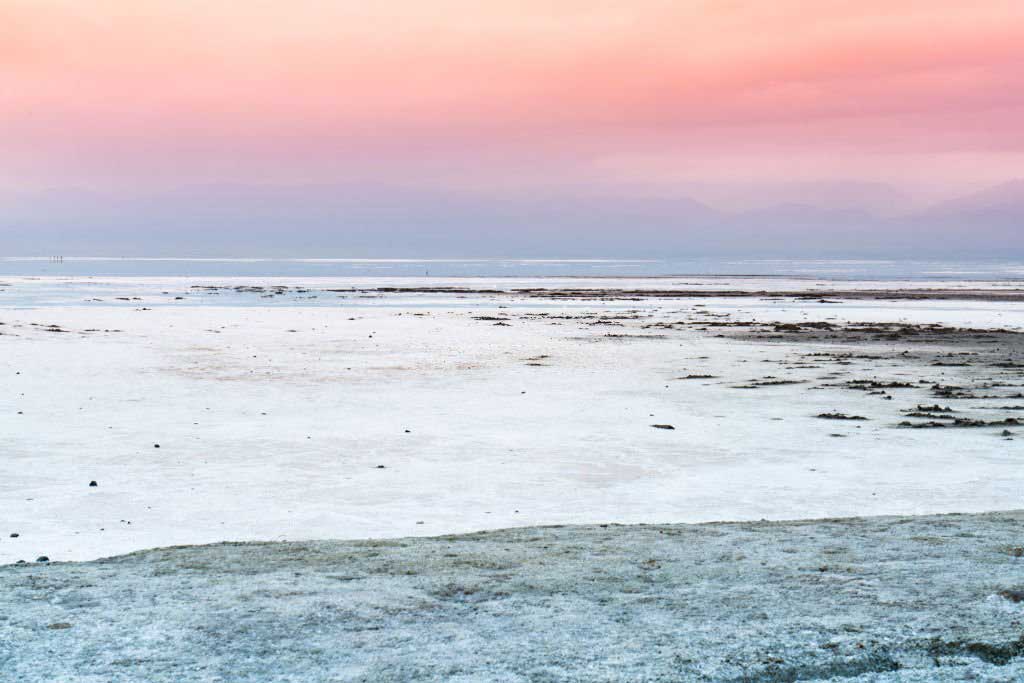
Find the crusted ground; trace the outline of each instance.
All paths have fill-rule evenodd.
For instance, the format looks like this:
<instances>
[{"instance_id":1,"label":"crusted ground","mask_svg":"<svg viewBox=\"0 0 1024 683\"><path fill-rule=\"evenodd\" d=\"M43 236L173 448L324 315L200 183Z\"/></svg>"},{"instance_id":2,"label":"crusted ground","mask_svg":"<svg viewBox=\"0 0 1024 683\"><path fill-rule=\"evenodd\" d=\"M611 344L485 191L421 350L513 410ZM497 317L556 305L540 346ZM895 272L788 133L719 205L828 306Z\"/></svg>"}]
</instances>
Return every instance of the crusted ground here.
<instances>
[{"instance_id":1,"label":"crusted ground","mask_svg":"<svg viewBox=\"0 0 1024 683\"><path fill-rule=\"evenodd\" d=\"M525 528L460 536L374 541L226 544L153 550L89 563L35 563L0 567L0 670L5 680L98 682L279 681L561 681L1012 681L1024 679L1024 512L783 522Z\"/></svg>"}]
</instances>

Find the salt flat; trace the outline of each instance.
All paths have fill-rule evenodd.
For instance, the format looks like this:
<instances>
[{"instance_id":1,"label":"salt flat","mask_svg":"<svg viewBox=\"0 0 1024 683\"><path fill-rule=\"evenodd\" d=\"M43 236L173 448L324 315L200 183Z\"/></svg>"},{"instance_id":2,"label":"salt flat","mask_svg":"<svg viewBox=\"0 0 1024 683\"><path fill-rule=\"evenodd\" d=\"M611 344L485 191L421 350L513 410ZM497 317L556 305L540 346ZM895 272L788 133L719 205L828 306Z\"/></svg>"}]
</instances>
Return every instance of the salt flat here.
<instances>
[{"instance_id":1,"label":"salt flat","mask_svg":"<svg viewBox=\"0 0 1024 683\"><path fill-rule=\"evenodd\" d=\"M662 523L1006 510L1022 507L1024 440L1013 438L1022 380L1018 336L1024 325L1024 304L1017 300L827 300L762 295L733 298L576 297L566 300L486 291L512 287L624 287L623 280L455 280L428 285L466 288L465 292L383 292L373 279L331 282L43 279L4 279L0 301L0 561L85 560L158 546L233 541L400 537L549 524ZM828 297L822 283L674 278L635 281L645 288L802 289ZM912 429L954 415L990 426ZM907 417L933 403L956 413ZM905 332L866 328L861 323L898 325ZM878 283L843 284L844 289L878 287ZM820 419L821 413L866 420ZM835 329L799 327L817 321ZM943 324L942 333L920 327Z\"/></svg>"}]
</instances>

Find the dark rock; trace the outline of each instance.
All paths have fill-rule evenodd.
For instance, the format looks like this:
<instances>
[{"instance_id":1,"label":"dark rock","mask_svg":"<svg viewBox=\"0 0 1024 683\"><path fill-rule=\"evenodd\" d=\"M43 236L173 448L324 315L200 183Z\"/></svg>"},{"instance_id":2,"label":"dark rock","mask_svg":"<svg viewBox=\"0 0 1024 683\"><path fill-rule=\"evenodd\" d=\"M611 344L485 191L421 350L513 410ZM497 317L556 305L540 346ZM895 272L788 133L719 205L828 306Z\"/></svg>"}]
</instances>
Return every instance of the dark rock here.
<instances>
[{"instance_id":1,"label":"dark rock","mask_svg":"<svg viewBox=\"0 0 1024 683\"><path fill-rule=\"evenodd\" d=\"M1017 603L1024 602L1024 590L1003 590L998 593L999 596L1012 602Z\"/></svg>"},{"instance_id":2,"label":"dark rock","mask_svg":"<svg viewBox=\"0 0 1024 683\"><path fill-rule=\"evenodd\" d=\"M44 555L43 556L39 556L36 560L36 562L43 563L49 562L50 561L48 557Z\"/></svg>"},{"instance_id":3,"label":"dark rock","mask_svg":"<svg viewBox=\"0 0 1024 683\"><path fill-rule=\"evenodd\" d=\"M862 416L854 415L848 415L836 412L830 413L823 413L816 416L818 418L822 419L843 420L864 421L868 419Z\"/></svg>"},{"instance_id":4,"label":"dark rock","mask_svg":"<svg viewBox=\"0 0 1024 683\"><path fill-rule=\"evenodd\" d=\"M47 629L52 630L63 630L71 628L72 624L65 622L58 622L47 625Z\"/></svg>"},{"instance_id":5,"label":"dark rock","mask_svg":"<svg viewBox=\"0 0 1024 683\"><path fill-rule=\"evenodd\" d=\"M673 430L675 429L673 425L667 424L652 424L651 426L654 428L668 430Z\"/></svg>"},{"instance_id":6,"label":"dark rock","mask_svg":"<svg viewBox=\"0 0 1024 683\"><path fill-rule=\"evenodd\" d=\"M89 482L89 487L97 487L98 485L98 483L94 480L93 480Z\"/></svg>"},{"instance_id":7,"label":"dark rock","mask_svg":"<svg viewBox=\"0 0 1024 683\"><path fill-rule=\"evenodd\" d=\"M947 406L941 406L937 404L931 405L922 405L918 404L914 410L917 412L938 413L949 413L954 412L953 409Z\"/></svg>"}]
</instances>

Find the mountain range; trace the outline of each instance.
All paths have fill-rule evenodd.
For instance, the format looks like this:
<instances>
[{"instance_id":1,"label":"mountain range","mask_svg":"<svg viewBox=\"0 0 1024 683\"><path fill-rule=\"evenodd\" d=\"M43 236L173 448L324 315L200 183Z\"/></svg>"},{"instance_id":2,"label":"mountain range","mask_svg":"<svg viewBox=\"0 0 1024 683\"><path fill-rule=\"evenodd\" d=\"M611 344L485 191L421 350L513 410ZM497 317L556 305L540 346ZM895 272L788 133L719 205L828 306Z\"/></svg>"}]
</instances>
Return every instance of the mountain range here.
<instances>
[{"instance_id":1,"label":"mountain range","mask_svg":"<svg viewBox=\"0 0 1024 683\"><path fill-rule=\"evenodd\" d=\"M1024 178L920 209L879 211L877 206L839 205L830 197L732 211L688 198L539 197L499 200L423 192L396 193L379 188L208 186L128 199L110 197L96 192L59 190L0 199L0 256L53 254L133 256L528 257L571 256L663 257L696 256L787 257L872 257L876 258L1024 256Z\"/></svg>"}]
</instances>

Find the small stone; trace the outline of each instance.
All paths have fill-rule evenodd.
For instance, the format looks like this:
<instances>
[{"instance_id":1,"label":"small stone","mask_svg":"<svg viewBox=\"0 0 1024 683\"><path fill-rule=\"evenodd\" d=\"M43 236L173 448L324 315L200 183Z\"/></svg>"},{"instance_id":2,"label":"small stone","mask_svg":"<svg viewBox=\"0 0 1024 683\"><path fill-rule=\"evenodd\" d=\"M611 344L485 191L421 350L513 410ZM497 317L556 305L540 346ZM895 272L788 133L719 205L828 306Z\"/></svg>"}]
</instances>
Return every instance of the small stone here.
<instances>
[{"instance_id":1,"label":"small stone","mask_svg":"<svg viewBox=\"0 0 1024 683\"><path fill-rule=\"evenodd\" d=\"M43 563L49 562L51 560L46 556L45 555L37 557L36 562Z\"/></svg>"},{"instance_id":2,"label":"small stone","mask_svg":"<svg viewBox=\"0 0 1024 683\"><path fill-rule=\"evenodd\" d=\"M71 628L72 624L65 622L58 622L47 625L47 629L52 630L63 630Z\"/></svg>"},{"instance_id":3,"label":"small stone","mask_svg":"<svg viewBox=\"0 0 1024 683\"><path fill-rule=\"evenodd\" d=\"M10 536L10 538L17 538L21 535L18 533L11 533Z\"/></svg>"},{"instance_id":4,"label":"small stone","mask_svg":"<svg viewBox=\"0 0 1024 683\"><path fill-rule=\"evenodd\" d=\"M1003 590L998 593L999 596L1012 602L1017 603L1024 602L1024 590Z\"/></svg>"},{"instance_id":5,"label":"small stone","mask_svg":"<svg viewBox=\"0 0 1024 683\"><path fill-rule=\"evenodd\" d=\"M97 487L98 485L98 483L94 480L93 480L89 482L89 487Z\"/></svg>"},{"instance_id":6,"label":"small stone","mask_svg":"<svg viewBox=\"0 0 1024 683\"><path fill-rule=\"evenodd\" d=\"M673 430L675 429L673 425L667 424L652 424L651 426L654 428L666 430Z\"/></svg>"},{"instance_id":7,"label":"small stone","mask_svg":"<svg viewBox=\"0 0 1024 683\"><path fill-rule=\"evenodd\" d=\"M381 464L376 466L376 469L385 469L385 466Z\"/></svg>"},{"instance_id":8,"label":"small stone","mask_svg":"<svg viewBox=\"0 0 1024 683\"><path fill-rule=\"evenodd\" d=\"M160 448L160 445L158 444L154 444L153 448Z\"/></svg>"}]
</instances>

